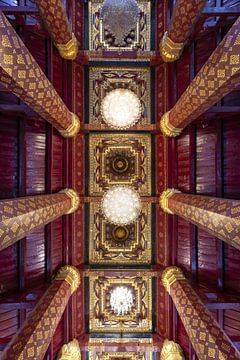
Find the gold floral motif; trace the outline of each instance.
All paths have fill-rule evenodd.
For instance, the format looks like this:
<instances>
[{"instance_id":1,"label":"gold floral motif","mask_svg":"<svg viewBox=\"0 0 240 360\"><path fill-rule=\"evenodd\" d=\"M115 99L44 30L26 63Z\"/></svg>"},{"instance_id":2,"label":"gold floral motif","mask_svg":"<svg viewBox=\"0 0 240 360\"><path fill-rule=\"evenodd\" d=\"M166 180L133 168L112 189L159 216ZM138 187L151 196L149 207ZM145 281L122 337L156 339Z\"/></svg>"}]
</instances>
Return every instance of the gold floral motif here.
<instances>
[{"instance_id":1,"label":"gold floral motif","mask_svg":"<svg viewBox=\"0 0 240 360\"><path fill-rule=\"evenodd\" d=\"M166 339L163 344L163 346L161 354L161 360L184 360L185 358L182 350L179 344L176 343L167 339Z\"/></svg>"},{"instance_id":2,"label":"gold floral motif","mask_svg":"<svg viewBox=\"0 0 240 360\"><path fill-rule=\"evenodd\" d=\"M69 60L73 60L77 57L78 51L78 43L76 38L74 34L72 32L72 37L70 41L65 44L55 44L62 58Z\"/></svg>"},{"instance_id":3,"label":"gold floral motif","mask_svg":"<svg viewBox=\"0 0 240 360\"><path fill-rule=\"evenodd\" d=\"M167 32L166 31L160 43L160 52L162 59L166 62L171 62L175 61L180 58L181 55L184 48L184 43L176 43L170 39Z\"/></svg>"},{"instance_id":4,"label":"gold floral motif","mask_svg":"<svg viewBox=\"0 0 240 360\"><path fill-rule=\"evenodd\" d=\"M168 190L163 191L161 195L160 196L159 204L160 206L164 211L165 212L169 214L175 214L169 209L168 202L169 198L171 198L174 194L179 193L181 192L175 189L166 189Z\"/></svg>"},{"instance_id":5,"label":"gold floral motif","mask_svg":"<svg viewBox=\"0 0 240 360\"><path fill-rule=\"evenodd\" d=\"M70 284L71 288L71 292L72 294L76 291L80 284L81 279L80 278L80 274L78 270L73 266L65 265L67 266L63 266L58 272L55 278L55 280L63 280Z\"/></svg>"},{"instance_id":6,"label":"gold floral motif","mask_svg":"<svg viewBox=\"0 0 240 360\"><path fill-rule=\"evenodd\" d=\"M71 202L71 208L64 214L71 214L75 212L78 208L80 203L80 199L79 196L75 190L71 189L65 189L61 191L61 193L65 193L69 198L70 196Z\"/></svg>"},{"instance_id":7,"label":"gold floral motif","mask_svg":"<svg viewBox=\"0 0 240 360\"><path fill-rule=\"evenodd\" d=\"M169 115L170 111L164 113L160 121L160 128L164 136L173 137L179 136L183 129L181 128L177 128L172 125L169 120Z\"/></svg>"},{"instance_id":8,"label":"gold floral motif","mask_svg":"<svg viewBox=\"0 0 240 360\"><path fill-rule=\"evenodd\" d=\"M76 114L72 113L72 124L65 130L59 130L60 134L64 137L68 138L69 137L73 137L77 135L80 129L80 122L78 116Z\"/></svg>"},{"instance_id":9,"label":"gold floral motif","mask_svg":"<svg viewBox=\"0 0 240 360\"><path fill-rule=\"evenodd\" d=\"M67 344L63 345L58 355L57 360L81 360L81 353L78 341L77 339L73 339L72 341Z\"/></svg>"},{"instance_id":10,"label":"gold floral motif","mask_svg":"<svg viewBox=\"0 0 240 360\"><path fill-rule=\"evenodd\" d=\"M181 269L177 267L173 266L169 267L167 267L164 271L162 275L162 282L168 293L170 293L171 286L174 282L178 280L182 280L186 281L186 279Z\"/></svg>"}]
</instances>

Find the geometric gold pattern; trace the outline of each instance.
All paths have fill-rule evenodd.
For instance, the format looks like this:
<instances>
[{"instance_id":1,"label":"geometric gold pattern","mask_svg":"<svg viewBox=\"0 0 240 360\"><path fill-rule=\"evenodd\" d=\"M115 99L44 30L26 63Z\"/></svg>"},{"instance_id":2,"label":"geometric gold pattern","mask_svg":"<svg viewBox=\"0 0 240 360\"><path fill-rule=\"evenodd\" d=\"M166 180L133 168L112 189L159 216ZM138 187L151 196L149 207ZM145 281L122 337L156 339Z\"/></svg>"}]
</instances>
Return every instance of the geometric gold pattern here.
<instances>
[{"instance_id":1,"label":"geometric gold pattern","mask_svg":"<svg viewBox=\"0 0 240 360\"><path fill-rule=\"evenodd\" d=\"M118 271L117 275L102 276L98 275L90 275L90 311L89 322L90 332L122 332L126 333L137 332L150 332L152 329L152 280L150 276L145 274L141 276L121 274L122 273ZM110 295L112 290L118 286L125 286L132 290L134 299L133 306L130 312L124 315L116 315L111 308L110 301Z\"/></svg>"},{"instance_id":2,"label":"geometric gold pattern","mask_svg":"<svg viewBox=\"0 0 240 360\"><path fill-rule=\"evenodd\" d=\"M95 175L90 180L90 195L101 195L110 187L117 184L133 186L137 189L140 195L151 195L151 136L147 134L121 134L106 133L102 134L91 134L89 142L90 150L90 173ZM122 169L118 168L121 163Z\"/></svg>"},{"instance_id":3,"label":"geometric gold pattern","mask_svg":"<svg viewBox=\"0 0 240 360\"><path fill-rule=\"evenodd\" d=\"M123 352L123 351L112 352L108 352L96 351L90 350L89 355L89 360L152 360L152 356L151 352L145 353L147 352L137 351L139 352L127 351Z\"/></svg>"}]
</instances>

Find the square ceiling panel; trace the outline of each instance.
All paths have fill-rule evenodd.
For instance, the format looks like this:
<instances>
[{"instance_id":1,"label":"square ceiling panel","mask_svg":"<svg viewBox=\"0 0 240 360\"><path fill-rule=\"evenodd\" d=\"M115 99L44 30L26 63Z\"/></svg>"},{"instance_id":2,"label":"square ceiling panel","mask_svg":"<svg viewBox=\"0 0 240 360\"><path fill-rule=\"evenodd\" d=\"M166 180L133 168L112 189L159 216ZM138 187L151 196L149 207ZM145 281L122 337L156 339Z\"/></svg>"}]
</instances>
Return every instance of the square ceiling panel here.
<instances>
[{"instance_id":1,"label":"square ceiling panel","mask_svg":"<svg viewBox=\"0 0 240 360\"><path fill-rule=\"evenodd\" d=\"M138 221L136 221L132 224L124 226L117 226L110 223L105 220L101 212L100 205L99 203L92 203L90 206L90 224L93 224L90 233L89 258L89 264L110 264L114 265L118 264L133 265L151 264L151 258L152 238L151 233L152 229L151 216L151 203L143 203L142 212Z\"/></svg>"},{"instance_id":2,"label":"square ceiling panel","mask_svg":"<svg viewBox=\"0 0 240 360\"><path fill-rule=\"evenodd\" d=\"M91 67L89 75L89 96L90 102L89 117L89 123L98 124L104 123L101 113L101 103L105 96L111 91L119 88L123 89L125 88L137 95L141 103L142 109L142 114L138 123L142 125L149 124L151 123L151 105L150 101L151 91L151 82L150 68L146 67L130 67L132 68L124 67L113 67L109 68L103 67Z\"/></svg>"},{"instance_id":3,"label":"square ceiling panel","mask_svg":"<svg viewBox=\"0 0 240 360\"><path fill-rule=\"evenodd\" d=\"M105 133L103 134L90 134L89 147L90 145L90 173L94 175L89 180L89 189L90 196L98 196L103 195L104 191L117 184L132 186L138 190L139 194L144 196L151 195L151 135L147 134L131 134Z\"/></svg>"},{"instance_id":4,"label":"square ceiling panel","mask_svg":"<svg viewBox=\"0 0 240 360\"><path fill-rule=\"evenodd\" d=\"M89 21L89 50L96 51L106 50L109 51L134 51L138 50L143 51L150 51L151 18L151 0L137 0L138 10L130 3L128 7L124 6L124 2L119 2L116 0L108 1L108 11L104 13L102 12L104 0L90 0L88 9ZM136 12L137 10L137 14L133 14Z\"/></svg>"},{"instance_id":5,"label":"square ceiling panel","mask_svg":"<svg viewBox=\"0 0 240 360\"><path fill-rule=\"evenodd\" d=\"M151 276L146 274L137 275L121 275L118 271L118 275L91 275L90 278L90 289L89 287L90 297L89 324L90 332L114 333L119 332L128 333L151 332L152 328L152 280ZM114 312L110 304L110 299L112 291L119 286L128 288L132 292L134 300L131 310L126 315L119 315Z\"/></svg>"}]
</instances>

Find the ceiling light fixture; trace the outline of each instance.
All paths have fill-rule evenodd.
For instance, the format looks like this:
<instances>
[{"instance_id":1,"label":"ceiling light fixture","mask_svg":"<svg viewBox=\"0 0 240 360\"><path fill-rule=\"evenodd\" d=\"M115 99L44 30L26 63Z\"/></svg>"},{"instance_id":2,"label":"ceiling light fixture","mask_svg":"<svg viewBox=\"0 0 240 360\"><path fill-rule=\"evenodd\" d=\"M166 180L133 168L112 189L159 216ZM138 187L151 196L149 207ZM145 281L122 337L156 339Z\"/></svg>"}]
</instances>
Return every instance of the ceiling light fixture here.
<instances>
[{"instance_id":1,"label":"ceiling light fixture","mask_svg":"<svg viewBox=\"0 0 240 360\"><path fill-rule=\"evenodd\" d=\"M109 126L119 130L126 129L131 127L138 122L141 116L142 112L142 108L141 103L139 99L135 93L129 90L125 89L116 89L109 92L104 98L101 105L101 113L104 120Z\"/></svg>"},{"instance_id":2,"label":"ceiling light fixture","mask_svg":"<svg viewBox=\"0 0 240 360\"><path fill-rule=\"evenodd\" d=\"M133 305L133 294L131 290L125 286L116 286L112 291L110 297L110 304L113 311L113 312L119 316L123 316L127 314L132 309Z\"/></svg>"},{"instance_id":3,"label":"ceiling light fixture","mask_svg":"<svg viewBox=\"0 0 240 360\"><path fill-rule=\"evenodd\" d=\"M134 222L138 217L140 213L141 209L141 203L140 196L134 188L128 186L116 185L110 189L104 194L102 202L102 211L105 218L111 223L118 225L127 225Z\"/></svg>"}]
</instances>

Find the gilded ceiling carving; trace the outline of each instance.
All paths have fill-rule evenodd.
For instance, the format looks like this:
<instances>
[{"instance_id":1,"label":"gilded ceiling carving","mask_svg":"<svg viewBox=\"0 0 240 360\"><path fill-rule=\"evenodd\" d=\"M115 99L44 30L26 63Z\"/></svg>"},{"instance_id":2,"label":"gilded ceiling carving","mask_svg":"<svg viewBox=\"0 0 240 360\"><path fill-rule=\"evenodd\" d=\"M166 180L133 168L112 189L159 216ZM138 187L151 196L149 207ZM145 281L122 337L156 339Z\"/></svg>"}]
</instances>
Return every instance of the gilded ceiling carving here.
<instances>
[{"instance_id":1,"label":"gilded ceiling carving","mask_svg":"<svg viewBox=\"0 0 240 360\"><path fill-rule=\"evenodd\" d=\"M151 277L147 275L137 276L129 276L122 274L124 275L113 276L108 276L92 275L90 278L90 309L89 324L90 332L102 332L106 333L121 332L127 333L140 332L150 332L152 329L152 281ZM111 308L110 301L110 295L112 290L118 286L126 286L132 291L134 298L133 306L130 312L124 315L125 316L115 314Z\"/></svg>"},{"instance_id":2,"label":"gilded ceiling carving","mask_svg":"<svg viewBox=\"0 0 240 360\"><path fill-rule=\"evenodd\" d=\"M91 134L89 142L90 150L90 173L94 175L89 179L89 192L91 196L97 195L101 195L110 187L117 184L122 184L132 186L139 190L140 195L151 195L151 136L148 134L131 134L105 133L103 134Z\"/></svg>"},{"instance_id":3,"label":"gilded ceiling carving","mask_svg":"<svg viewBox=\"0 0 240 360\"><path fill-rule=\"evenodd\" d=\"M104 123L103 120L100 109L103 98L111 91L118 88L127 89L131 91L137 95L141 103L143 109L141 117L138 123L141 124L150 124L151 120L151 109L150 96L151 92L150 73L150 68L144 67L133 68L115 67L90 67L89 80L90 118L89 122L95 124Z\"/></svg>"},{"instance_id":4,"label":"gilded ceiling carving","mask_svg":"<svg viewBox=\"0 0 240 360\"><path fill-rule=\"evenodd\" d=\"M138 351L140 352L100 352L90 351L89 354L89 360L152 360L152 356L150 352L148 354Z\"/></svg>"},{"instance_id":5,"label":"gilded ceiling carving","mask_svg":"<svg viewBox=\"0 0 240 360\"><path fill-rule=\"evenodd\" d=\"M89 2L89 49L92 50L126 51L137 50L146 51L150 50L151 17L151 0L128 1L127 7L123 0L121 2L116 0L115 1L93 0ZM123 33L123 27L125 30Z\"/></svg>"}]
</instances>

